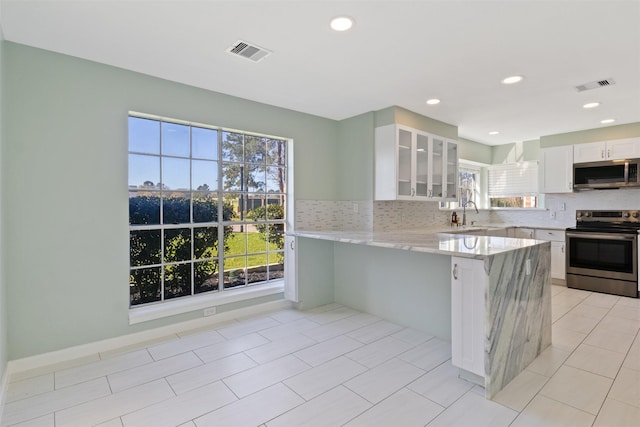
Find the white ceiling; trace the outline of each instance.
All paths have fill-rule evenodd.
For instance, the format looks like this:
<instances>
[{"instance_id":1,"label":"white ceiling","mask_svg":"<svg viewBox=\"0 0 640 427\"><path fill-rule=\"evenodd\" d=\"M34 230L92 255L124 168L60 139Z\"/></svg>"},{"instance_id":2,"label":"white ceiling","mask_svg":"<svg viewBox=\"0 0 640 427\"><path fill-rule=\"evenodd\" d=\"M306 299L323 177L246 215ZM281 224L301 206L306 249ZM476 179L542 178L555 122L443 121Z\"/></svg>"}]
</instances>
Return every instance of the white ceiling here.
<instances>
[{"instance_id":1,"label":"white ceiling","mask_svg":"<svg viewBox=\"0 0 640 427\"><path fill-rule=\"evenodd\" d=\"M615 118L615 125L640 121L640 1L520 1L306 1L212 1L100 0L66 1L0 0L0 25L6 40L83 58L251 100L338 120L395 105L458 126L461 137L491 145L536 139L545 135L602 127L600 119ZM258 64L224 52L239 38L274 51ZM352 16L357 23L350 32L337 33L328 28L329 18L342 14ZM617 84L579 93L574 86L611 77ZM502 78L516 73L526 76L521 84L507 86L500 83ZM597 100L603 105L590 111L582 108L583 103ZM443 100L438 106L427 106L425 100L434 96ZM488 133L495 130L501 133L492 137Z\"/></svg>"}]
</instances>

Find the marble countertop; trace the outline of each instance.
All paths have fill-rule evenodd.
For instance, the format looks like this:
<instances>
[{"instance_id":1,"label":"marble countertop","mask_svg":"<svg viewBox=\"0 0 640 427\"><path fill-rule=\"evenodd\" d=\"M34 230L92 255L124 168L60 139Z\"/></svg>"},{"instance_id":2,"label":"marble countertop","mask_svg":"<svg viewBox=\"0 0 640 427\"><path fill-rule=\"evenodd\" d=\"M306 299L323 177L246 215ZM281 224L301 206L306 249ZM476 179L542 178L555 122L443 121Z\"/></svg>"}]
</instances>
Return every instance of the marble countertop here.
<instances>
[{"instance_id":1,"label":"marble countertop","mask_svg":"<svg viewBox=\"0 0 640 427\"><path fill-rule=\"evenodd\" d=\"M519 228L540 229L557 230L561 231L565 231L570 226L548 225L540 226L542 225L533 225L511 224L490 224L485 227L492 228Z\"/></svg>"},{"instance_id":2,"label":"marble countertop","mask_svg":"<svg viewBox=\"0 0 640 427\"><path fill-rule=\"evenodd\" d=\"M482 259L498 254L536 245L551 244L540 240L474 235L465 234L456 228L456 233L449 233L444 229L437 230L407 230L388 232L347 231L315 231L297 230L288 234L293 236L380 247L471 258ZM480 226L476 227L466 227L469 231L488 228Z\"/></svg>"}]
</instances>

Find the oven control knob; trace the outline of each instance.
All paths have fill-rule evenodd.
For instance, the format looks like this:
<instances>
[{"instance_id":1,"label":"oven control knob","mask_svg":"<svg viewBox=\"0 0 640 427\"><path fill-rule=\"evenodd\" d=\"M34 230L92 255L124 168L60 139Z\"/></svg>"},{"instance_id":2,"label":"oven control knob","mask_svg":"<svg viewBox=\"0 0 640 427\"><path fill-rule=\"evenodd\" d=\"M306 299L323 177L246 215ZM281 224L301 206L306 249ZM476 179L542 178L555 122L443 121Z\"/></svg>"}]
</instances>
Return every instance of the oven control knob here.
<instances>
[{"instance_id":1,"label":"oven control knob","mask_svg":"<svg viewBox=\"0 0 640 427\"><path fill-rule=\"evenodd\" d=\"M634 218L638 218L640 215L637 211L635 212L633 212L632 217Z\"/></svg>"},{"instance_id":2,"label":"oven control knob","mask_svg":"<svg viewBox=\"0 0 640 427\"><path fill-rule=\"evenodd\" d=\"M629 218L630 216L629 212L624 212L623 215L624 218Z\"/></svg>"},{"instance_id":3,"label":"oven control knob","mask_svg":"<svg viewBox=\"0 0 640 427\"><path fill-rule=\"evenodd\" d=\"M590 212L586 212L585 211L584 216L589 217L590 216Z\"/></svg>"}]
</instances>

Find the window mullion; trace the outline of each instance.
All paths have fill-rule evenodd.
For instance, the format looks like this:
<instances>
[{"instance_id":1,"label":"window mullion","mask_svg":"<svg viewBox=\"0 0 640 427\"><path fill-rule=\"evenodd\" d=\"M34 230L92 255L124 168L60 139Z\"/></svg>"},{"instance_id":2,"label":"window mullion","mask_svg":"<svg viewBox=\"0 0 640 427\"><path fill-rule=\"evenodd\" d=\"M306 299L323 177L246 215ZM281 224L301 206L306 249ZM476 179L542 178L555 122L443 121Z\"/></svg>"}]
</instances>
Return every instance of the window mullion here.
<instances>
[{"instance_id":1,"label":"window mullion","mask_svg":"<svg viewBox=\"0 0 640 427\"><path fill-rule=\"evenodd\" d=\"M217 201L218 243L218 291L224 291L224 239L225 235L223 196L223 190L224 186L223 181L223 162L222 158L223 132L219 130L218 133L218 176Z\"/></svg>"},{"instance_id":2,"label":"window mullion","mask_svg":"<svg viewBox=\"0 0 640 427\"><path fill-rule=\"evenodd\" d=\"M163 155L163 132L162 127L164 122L160 120L160 133L159 137L160 141L159 153L160 171L160 230L161 241L160 248L160 300L161 302L165 300L165 242L164 213L164 186Z\"/></svg>"},{"instance_id":3,"label":"window mullion","mask_svg":"<svg viewBox=\"0 0 640 427\"><path fill-rule=\"evenodd\" d=\"M191 272L190 277L190 295L195 295L195 266L194 261L195 257L194 242L195 237L194 224L194 214L193 203L194 205L193 189L194 185L193 180L193 128L189 125L189 166L190 170L189 177L189 184L190 210L189 214L190 224L190 256L191 254L190 268Z\"/></svg>"}]
</instances>

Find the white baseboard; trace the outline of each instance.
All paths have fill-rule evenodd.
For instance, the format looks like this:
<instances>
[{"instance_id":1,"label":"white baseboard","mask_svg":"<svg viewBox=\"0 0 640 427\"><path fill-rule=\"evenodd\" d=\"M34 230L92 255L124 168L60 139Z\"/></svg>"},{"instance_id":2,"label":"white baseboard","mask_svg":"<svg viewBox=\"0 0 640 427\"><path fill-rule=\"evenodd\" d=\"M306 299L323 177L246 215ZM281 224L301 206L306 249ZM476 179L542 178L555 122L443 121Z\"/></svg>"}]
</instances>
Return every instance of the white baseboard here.
<instances>
[{"instance_id":1,"label":"white baseboard","mask_svg":"<svg viewBox=\"0 0 640 427\"><path fill-rule=\"evenodd\" d=\"M11 375L68 361L98 354L102 352L111 351L141 342L167 337L171 335L228 321L242 317L250 316L291 307L291 302L283 299L250 306L201 318L125 335L55 351L10 361L6 370L3 380L6 384Z\"/></svg>"}]
</instances>

